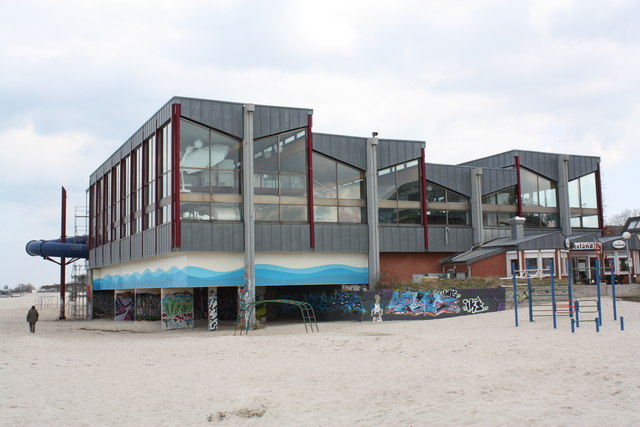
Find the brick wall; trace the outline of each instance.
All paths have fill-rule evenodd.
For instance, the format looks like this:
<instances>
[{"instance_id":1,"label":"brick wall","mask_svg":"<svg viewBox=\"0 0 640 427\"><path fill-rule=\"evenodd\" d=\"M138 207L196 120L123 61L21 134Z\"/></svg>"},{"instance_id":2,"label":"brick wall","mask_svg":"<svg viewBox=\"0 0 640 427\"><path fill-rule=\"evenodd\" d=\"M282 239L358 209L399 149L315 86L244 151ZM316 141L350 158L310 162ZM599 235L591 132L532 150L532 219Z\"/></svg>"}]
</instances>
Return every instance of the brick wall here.
<instances>
[{"instance_id":1,"label":"brick wall","mask_svg":"<svg viewBox=\"0 0 640 427\"><path fill-rule=\"evenodd\" d=\"M399 253L380 253L380 268L383 282L406 281L412 281L412 274L420 274L435 273L439 274L443 273L443 267L439 262L439 260L451 255L450 253Z\"/></svg>"}]
</instances>

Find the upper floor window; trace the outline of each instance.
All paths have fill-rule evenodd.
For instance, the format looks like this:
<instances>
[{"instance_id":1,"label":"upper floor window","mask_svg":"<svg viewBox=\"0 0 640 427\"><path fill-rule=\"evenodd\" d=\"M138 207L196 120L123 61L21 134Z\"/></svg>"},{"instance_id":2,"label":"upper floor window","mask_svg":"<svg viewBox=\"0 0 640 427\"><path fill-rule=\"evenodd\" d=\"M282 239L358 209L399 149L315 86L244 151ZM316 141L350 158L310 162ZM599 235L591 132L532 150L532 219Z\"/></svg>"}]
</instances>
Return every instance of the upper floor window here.
<instances>
[{"instance_id":1,"label":"upper floor window","mask_svg":"<svg viewBox=\"0 0 640 427\"><path fill-rule=\"evenodd\" d=\"M521 183L522 202L523 206L557 207L557 200L556 183L534 173L526 169L522 168L520 171Z\"/></svg>"},{"instance_id":2,"label":"upper floor window","mask_svg":"<svg viewBox=\"0 0 640 427\"><path fill-rule=\"evenodd\" d=\"M253 187L256 195L272 195L306 197L307 193L307 141L305 128L294 131L255 140L254 145L254 168Z\"/></svg>"},{"instance_id":3,"label":"upper floor window","mask_svg":"<svg viewBox=\"0 0 640 427\"><path fill-rule=\"evenodd\" d=\"M379 200L421 201L420 194L420 189L418 160L414 160L409 162L397 165L378 171L378 195Z\"/></svg>"},{"instance_id":4,"label":"upper floor window","mask_svg":"<svg viewBox=\"0 0 640 427\"><path fill-rule=\"evenodd\" d=\"M505 189L486 195L482 197L482 204L499 205L516 205L516 196L515 187L510 187Z\"/></svg>"},{"instance_id":5,"label":"upper floor window","mask_svg":"<svg viewBox=\"0 0 640 427\"><path fill-rule=\"evenodd\" d=\"M570 207L575 208L590 208L597 209L597 200L596 177L594 172L576 179L569 181L569 197Z\"/></svg>"},{"instance_id":6,"label":"upper floor window","mask_svg":"<svg viewBox=\"0 0 640 427\"><path fill-rule=\"evenodd\" d=\"M180 191L196 193L217 193L240 194L241 144L238 140L182 118L180 125Z\"/></svg>"},{"instance_id":7,"label":"upper floor window","mask_svg":"<svg viewBox=\"0 0 640 427\"><path fill-rule=\"evenodd\" d=\"M466 197L445 188L437 185L427 181L427 201L433 203L469 203L469 199Z\"/></svg>"}]
</instances>

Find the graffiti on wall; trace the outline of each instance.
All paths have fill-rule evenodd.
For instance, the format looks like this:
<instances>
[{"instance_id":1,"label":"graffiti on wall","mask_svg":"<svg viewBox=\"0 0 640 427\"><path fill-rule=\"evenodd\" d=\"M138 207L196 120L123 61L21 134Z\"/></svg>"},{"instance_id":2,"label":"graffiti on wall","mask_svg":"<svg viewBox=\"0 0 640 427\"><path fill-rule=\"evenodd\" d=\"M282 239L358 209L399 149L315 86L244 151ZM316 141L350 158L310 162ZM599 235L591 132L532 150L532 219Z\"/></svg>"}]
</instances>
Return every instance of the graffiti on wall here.
<instances>
[{"instance_id":1,"label":"graffiti on wall","mask_svg":"<svg viewBox=\"0 0 640 427\"><path fill-rule=\"evenodd\" d=\"M385 311L385 314L407 315L414 316L418 315L433 316L438 316L447 313L459 313L460 309L458 305L458 296L453 297L446 293L431 290L427 291L394 291Z\"/></svg>"},{"instance_id":2,"label":"graffiti on wall","mask_svg":"<svg viewBox=\"0 0 640 427\"><path fill-rule=\"evenodd\" d=\"M280 298L306 302L312 306L317 315L325 319L330 318L356 315L360 316L366 312L362 296L359 292L347 292L343 291L331 292L322 291L320 292L314 292L291 295L280 294ZM299 308L289 305L284 305L277 307L284 312L288 312L299 311Z\"/></svg>"},{"instance_id":3,"label":"graffiti on wall","mask_svg":"<svg viewBox=\"0 0 640 427\"><path fill-rule=\"evenodd\" d=\"M116 293L114 301L115 319L117 321L135 321L134 299L132 290L123 292Z\"/></svg>"},{"instance_id":4,"label":"graffiti on wall","mask_svg":"<svg viewBox=\"0 0 640 427\"><path fill-rule=\"evenodd\" d=\"M473 298L463 299L462 310L471 314L474 314L483 312L488 311L489 307L485 305L481 298L478 296Z\"/></svg>"},{"instance_id":5,"label":"graffiti on wall","mask_svg":"<svg viewBox=\"0 0 640 427\"><path fill-rule=\"evenodd\" d=\"M163 329L190 328L194 328L194 306L193 295L188 291L168 291L163 289L163 294L161 304L162 309L161 316Z\"/></svg>"},{"instance_id":6,"label":"graffiti on wall","mask_svg":"<svg viewBox=\"0 0 640 427\"><path fill-rule=\"evenodd\" d=\"M213 288L209 288L208 293L208 331L214 331L218 329L218 303L217 290L214 286Z\"/></svg>"},{"instance_id":7,"label":"graffiti on wall","mask_svg":"<svg viewBox=\"0 0 640 427\"><path fill-rule=\"evenodd\" d=\"M492 312L504 310L505 302L505 288L501 288L479 289L413 290L408 289L397 291L384 290L380 291L365 291L361 292L367 310L362 320L414 320L477 314L485 312Z\"/></svg>"},{"instance_id":8,"label":"graffiti on wall","mask_svg":"<svg viewBox=\"0 0 640 427\"><path fill-rule=\"evenodd\" d=\"M152 321L161 319L161 297L159 293L155 293L140 291L136 292L135 309L136 320L145 320Z\"/></svg>"}]
</instances>

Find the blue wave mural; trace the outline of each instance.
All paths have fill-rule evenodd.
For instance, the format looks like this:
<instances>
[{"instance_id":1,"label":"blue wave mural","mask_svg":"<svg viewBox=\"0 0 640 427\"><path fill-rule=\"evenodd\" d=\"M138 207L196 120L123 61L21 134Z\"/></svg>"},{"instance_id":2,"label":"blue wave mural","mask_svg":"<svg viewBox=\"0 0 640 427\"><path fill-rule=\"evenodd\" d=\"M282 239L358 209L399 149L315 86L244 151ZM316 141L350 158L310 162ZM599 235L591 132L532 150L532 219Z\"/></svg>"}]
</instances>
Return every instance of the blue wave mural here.
<instances>
[{"instance_id":1,"label":"blue wave mural","mask_svg":"<svg viewBox=\"0 0 640 427\"><path fill-rule=\"evenodd\" d=\"M189 266L183 269L173 267L167 271L160 269L153 271L147 269L140 273L120 275L109 275L93 281L94 290L135 289L170 287L233 286L242 286L244 282L244 267L228 272L218 272L202 268ZM256 286L330 284L357 284L368 283L368 267L354 267L345 265L335 264L299 269L289 268L267 264L256 264Z\"/></svg>"}]
</instances>

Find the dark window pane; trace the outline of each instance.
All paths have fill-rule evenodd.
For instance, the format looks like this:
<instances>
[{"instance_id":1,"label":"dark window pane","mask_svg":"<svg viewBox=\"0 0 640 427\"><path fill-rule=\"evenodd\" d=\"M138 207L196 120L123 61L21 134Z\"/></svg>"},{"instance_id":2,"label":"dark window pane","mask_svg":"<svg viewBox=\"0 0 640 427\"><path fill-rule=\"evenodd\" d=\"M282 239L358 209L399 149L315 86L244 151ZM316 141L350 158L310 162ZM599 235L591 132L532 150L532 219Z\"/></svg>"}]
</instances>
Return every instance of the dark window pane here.
<instances>
[{"instance_id":1,"label":"dark window pane","mask_svg":"<svg viewBox=\"0 0 640 427\"><path fill-rule=\"evenodd\" d=\"M540 214L538 213L524 213L525 221L525 226L539 227L540 225Z\"/></svg>"},{"instance_id":2,"label":"dark window pane","mask_svg":"<svg viewBox=\"0 0 640 427\"><path fill-rule=\"evenodd\" d=\"M431 183L427 183L427 201L430 202L442 202L442 203L446 202L445 194L445 190L441 187Z\"/></svg>"},{"instance_id":3,"label":"dark window pane","mask_svg":"<svg viewBox=\"0 0 640 427\"><path fill-rule=\"evenodd\" d=\"M396 224L397 222L397 209L395 208L379 208L378 211L379 222L380 224L391 223Z\"/></svg>"},{"instance_id":4,"label":"dark window pane","mask_svg":"<svg viewBox=\"0 0 640 427\"><path fill-rule=\"evenodd\" d=\"M448 190L447 191L447 202L452 203L468 203L469 199L463 196Z\"/></svg>"},{"instance_id":5,"label":"dark window pane","mask_svg":"<svg viewBox=\"0 0 640 427\"><path fill-rule=\"evenodd\" d=\"M510 219L515 217L515 212L498 212L498 225L501 226L509 225L509 221Z\"/></svg>"},{"instance_id":6,"label":"dark window pane","mask_svg":"<svg viewBox=\"0 0 640 427\"><path fill-rule=\"evenodd\" d=\"M278 169L278 141L277 136L261 139L254 141L254 171L274 171Z\"/></svg>"},{"instance_id":7,"label":"dark window pane","mask_svg":"<svg viewBox=\"0 0 640 427\"><path fill-rule=\"evenodd\" d=\"M541 226L544 227L557 228L558 226L558 214L554 213L541 213L540 216Z\"/></svg>"},{"instance_id":8,"label":"dark window pane","mask_svg":"<svg viewBox=\"0 0 640 427\"><path fill-rule=\"evenodd\" d=\"M427 212L428 224L439 225L446 225L447 221L446 216L446 211L444 210L428 210Z\"/></svg>"},{"instance_id":9,"label":"dark window pane","mask_svg":"<svg viewBox=\"0 0 640 427\"><path fill-rule=\"evenodd\" d=\"M448 224L451 225L469 225L469 218L468 211L448 211Z\"/></svg>"},{"instance_id":10,"label":"dark window pane","mask_svg":"<svg viewBox=\"0 0 640 427\"><path fill-rule=\"evenodd\" d=\"M421 224L421 209L398 209L398 222L402 224Z\"/></svg>"},{"instance_id":11,"label":"dark window pane","mask_svg":"<svg viewBox=\"0 0 640 427\"><path fill-rule=\"evenodd\" d=\"M496 197L496 193L488 195L482 197L482 204L497 204Z\"/></svg>"},{"instance_id":12,"label":"dark window pane","mask_svg":"<svg viewBox=\"0 0 640 427\"><path fill-rule=\"evenodd\" d=\"M486 226L490 227L497 226L497 212L483 212L483 225Z\"/></svg>"}]
</instances>

